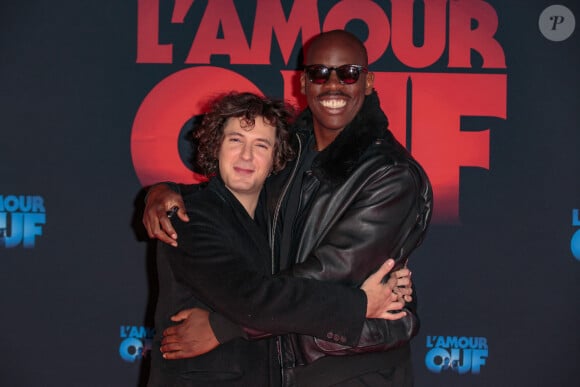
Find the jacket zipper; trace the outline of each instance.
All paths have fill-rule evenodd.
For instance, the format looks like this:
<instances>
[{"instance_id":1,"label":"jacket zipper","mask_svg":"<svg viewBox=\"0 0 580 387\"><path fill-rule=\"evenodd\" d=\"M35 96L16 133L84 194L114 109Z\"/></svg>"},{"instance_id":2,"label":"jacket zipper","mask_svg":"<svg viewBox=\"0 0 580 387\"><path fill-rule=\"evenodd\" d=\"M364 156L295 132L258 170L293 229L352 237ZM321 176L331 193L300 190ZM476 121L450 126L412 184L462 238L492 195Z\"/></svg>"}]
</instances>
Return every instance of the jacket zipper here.
<instances>
[{"instance_id":1,"label":"jacket zipper","mask_svg":"<svg viewBox=\"0 0 580 387\"><path fill-rule=\"evenodd\" d=\"M271 259L271 273L275 275L275 259L274 254L275 248L275 232L277 225L280 210L282 202L287 193L290 186L295 176L299 164L302 148L302 142L299 135L296 133L296 137L298 141L298 151L295 165L291 174L283 189L283 190L277 202L275 209L272 223L272 227L270 231ZM282 385L286 385L286 379L285 381L283 362L281 337L277 335L276 339L277 355L280 368L280 374Z\"/></svg>"},{"instance_id":2,"label":"jacket zipper","mask_svg":"<svg viewBox=\"0 0 580 387\"><path fill-rule=\"evenodd\" d=\"M295 177L299 164L301 155L302 147L302 142L299 135L296 132L296 136L298 141L298 152L295 165L291 174L285 185L283 190L277 202L275 209L272 223L272 227L270 231L271 259L271 273L275 275L275 259L274 254L275 248L275 236L281 205L287 193L289 188Z\"/></svg>"}]
</instances>

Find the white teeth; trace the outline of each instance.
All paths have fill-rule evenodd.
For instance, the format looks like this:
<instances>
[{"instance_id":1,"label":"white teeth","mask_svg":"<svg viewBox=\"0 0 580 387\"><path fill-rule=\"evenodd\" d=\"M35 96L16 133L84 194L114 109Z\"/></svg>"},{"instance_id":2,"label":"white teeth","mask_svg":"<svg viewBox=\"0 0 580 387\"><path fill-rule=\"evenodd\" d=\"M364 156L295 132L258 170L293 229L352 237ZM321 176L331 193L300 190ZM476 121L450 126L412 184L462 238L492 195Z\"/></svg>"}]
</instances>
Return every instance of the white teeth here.
<instances>
[{"instance_id":1,"label":"white teeth","mask_svg":"<svg viewBox=\"0 0 580 387\"><path fill-rule=\"evenodd\" d=\"M341 99L340 100L334 99L330 99L332 100L322 100L321 103L323 106L327 108L336 109L344 107L346 105L346 101Z\"/></svg>"}]
</instances>

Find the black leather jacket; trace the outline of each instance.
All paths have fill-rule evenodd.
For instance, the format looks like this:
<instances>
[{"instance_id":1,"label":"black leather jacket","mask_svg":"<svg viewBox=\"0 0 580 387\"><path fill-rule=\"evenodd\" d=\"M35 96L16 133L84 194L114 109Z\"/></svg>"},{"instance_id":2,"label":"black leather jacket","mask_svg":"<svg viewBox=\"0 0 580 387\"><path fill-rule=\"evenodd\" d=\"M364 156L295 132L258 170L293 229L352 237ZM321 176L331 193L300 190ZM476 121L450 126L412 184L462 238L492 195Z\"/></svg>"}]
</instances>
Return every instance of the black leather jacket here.
<instances>
[{"instance_id":1,"label":"black leather jacket","mask_svg":"<svg viewBox=\"0 0 580 387\"><path fill-rule=\"evenodd\" d=\"M432 187L423 169L394 137L388 129L388 120L380 108L378 96L374 92L367 97L361 110L350 125L345 128L332 144L318 154L303 181L299 206L295 214L284 214L297 220L293 226L300 238L292 239L290 259L297 264L290 268L281 267L296 276L335 282L350 286L358 286L389 257L396 258L397 267L403 266L410 254L422 241L429 223L432 211ZM406 318L397 321L367 320L357 347L347 347L340 335L329 335L328 341L302 335L292 334L282 337L281 356L287 385L293 385L295 367L308 365L325 356L344 356L385 351L405 345L417 333L419 324L414 304L410 304ZM278 266L279 241L281 236L279 211L296 176L296 161L294 167L285 169L284 173L271 179L267 186L270 210L272 214L270 226L273 266ZM312 115L307 109L297 120L296 145L299 160L302 153L301 148L312 133Z\"/></svg>"}]
</instances>

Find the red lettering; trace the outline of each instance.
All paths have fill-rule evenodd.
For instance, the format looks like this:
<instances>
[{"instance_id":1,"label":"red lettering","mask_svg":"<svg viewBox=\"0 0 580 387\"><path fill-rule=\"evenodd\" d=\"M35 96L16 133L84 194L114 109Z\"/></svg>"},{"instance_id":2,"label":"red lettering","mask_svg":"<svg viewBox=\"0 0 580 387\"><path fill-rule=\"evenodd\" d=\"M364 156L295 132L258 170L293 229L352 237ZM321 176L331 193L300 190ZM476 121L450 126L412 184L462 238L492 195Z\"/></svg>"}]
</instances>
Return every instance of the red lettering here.
<instances>
[{"instance_id":1,"label":"red lettering","mask_svg":"<svg viewBox=\"0 0 580 387\"><path fill-rule=\"evenodd\" d=\"M433 185L435 201L434 212L434 220L438 223L459 223L459 177L460 167L476 167L489 169L489 128L483 128L479 131L460 131L460 117L477 116L506 118L507 75L457 74L412 74L412 105L411 109L412 131L411 152L425 168Z\"/></svg>"},{"instance_id":2,"label":"red lettering","mask_svg":"<svg viewBox=\"0 0 580 387\"><path fill-rule=\"evenodd\" d=\"M185 17L190 9L194 1L195 0L174 0L175 2L174 10L173 11L171 23L183 23L185 18Z\"/></svg>"},{"instance_id":3,"label":"red lettering","mask_svg":"<svg viewBox=\"0 0 580 387\"><path fill-rule=\"evenodd\" d=\"M460 167L470 167L489 168L489 129L484 128L480 131L460 131L460 118L469 116L506 117L506 98L507 88L506 75L453 74L394 73L375 72L375 86L381 101L381 106L389 118L389 128L401 143L411 149L412 153L427 171L433 186L435 199L433 222L438 223L459 223L459 195ZM407 143L409 130L411 135L411 144ZM412 106L407 106L409 100ZM410 122L406 119L409 114Z\"/></svg>"},{"instance_id":4,"label":"red lettering","mask_svg":"<svg viewBox=\"0 0 580 387\"><path fill-rule=\"evenodd\" d=\"M302 46L312 37L320 32L318 6L317 2L310 0L295 0L287 20L280 1L257 0L257 4L252 35L251 50L233 0L208 0L203 16L197 30L185 62L189 64L210 64L211 55L229 55L231 64L270 64L272 37L275 33L285 65L288 63L299 36L302 36ZM369 63L373 63L382 57L391 41L393 53L400 63L412 68L426 68L439 60L445 51L446 37L446 16L447 0L435 0L424 2L424 23L423 44L418 47L413 42L414 0L391 0L392 26L383 8L372 0L344 0L335 4L325 16L322 31L345 28L351 20L361 20L367 25L368 35L365 42L369 56ZM478 53L483 61L482 68L506 68L505 55L501 46L494 37L498 26L497 13L487 2L480 0L449 1L449 28L448 67L453 68L472 68L471 57L472 50ZM137 31L137 63L172 63L173 44L159 44L160 0L138 0ZM182 23L195 0L175 0L171 23Z\"/></svg>"},{"instance_id":5,"label":"red lettering","mask_svg":"<svg viewBox=\"0 0 580 387\"><path fill-rule=\"evenodd\" d=\"M449 13L450 15L449 30L450 35L449 50L449 67L460 68L471 68L471 49L477 51L483 59L483 68L506 68L504 52L500 44L494 38L498 25L498 20L496 12L488 3L478 0L464 0L462 1L451 1ZM472 21L478 22L476 29L471 28Z\"/></svg>"},{"instance_id":6,"label":"red lettering","mask_svg":"<svg viewBox=\"0 0 580 387\"><path fill-rule=\"evenodd\" d=\"M349 21L357 19L364 21L368 27L369 33L365 43L368 54L369 64L378 60L387 49L390 36L390 23L382 8L374 2L369 0L345 0L338 3L330 10L326 16L323 27L324 32L336 29L344 29Z\"/></svg>"},{"instance_id":7,"label":"red lettering","mask_svg":"<svg viewBox=\"0 0 580 387\"><path fill-rule=\"evenodd\" d=\"M255 20L260 21L254 23L254 28L252 37L251 54L253 61L252 63L259 64L270 64L270 57L272 38L272 31L276 36L285 65L287 65L299 35L302 35L302 47L312 37L320 33L318 7L316 3L310 0L295 0L287 21L280 2L268 0L258 0Z\"/></svg>"},{"instance_id":8,"label":"red lettering","mask_svg":"<svg viewBox=\"0 0 580 387\"><path fill-rule=\"evenodd\" d=\"M209 0L202 19L199 26L190 50L185 62L190 64L197 63L202 63L209 64L211 55L219 54L230 55L230 63L245 64L255 64L255 60L251 54L236 8L232 0ZM223 34L223 38L218 37L221 28Z\"/></svg>"},{"instance_id":9,"label":"red lettering","mask_svg":"<svg viewBox=\"0 0 580 387\"><path fill-rule=\"evenodd\" d=\"M137 63L172 63L172 44L159 44L159 0L138 0L137 7Z\"/></svg>"},{"instance_id":10,"label":"red lettering","mask_svg":"<svg viewBox=\"0 0 580 387\"><path fill-rule=\"evenodd\" d=\"M161 181L172 181L188 183L197 182L205 180L203 176L196 174L187 168L180 158L177 145L181 128L191 118L202 113L203 107L212 96L235 89L253 92L261 94L260 90L247 79L232 71L221 68L203 66L190 68L174 73L157 84L144 99L137 113L133 124L131 142L131 150L134 167L141 184L145 186Z\"/></svg>"},{"instance_id":11,"label":"red lettering","mask_svg":"<svg viewBox=\"0 0 580 387\"><path fill-rule=\"evenodd\" d=\"M435 63L443 54L446 43L446 0L432 0L424 2L424 23L423 44L420 48L413 44L414 14L414 0L392 0L392 10L391 14L392 22L392 48L395 55L399 61L412 68L422 68L427 67Z\"/></svg>"}]
</instances>

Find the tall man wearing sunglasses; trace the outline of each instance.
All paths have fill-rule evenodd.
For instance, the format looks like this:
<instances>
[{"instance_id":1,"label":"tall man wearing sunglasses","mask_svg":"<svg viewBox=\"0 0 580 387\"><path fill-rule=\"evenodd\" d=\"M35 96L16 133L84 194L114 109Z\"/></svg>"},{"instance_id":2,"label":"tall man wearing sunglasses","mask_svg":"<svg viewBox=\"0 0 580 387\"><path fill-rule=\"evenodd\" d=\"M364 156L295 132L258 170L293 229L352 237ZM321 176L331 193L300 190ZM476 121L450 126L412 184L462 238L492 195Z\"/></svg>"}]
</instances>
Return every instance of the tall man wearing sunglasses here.
<instances>
[{"instance_id":1,"label":"tall man wearing sunglasses","mask_svg":"<svg viewBox=\"0 0 580 387\"><path fill-rule=\"evenodd\" d=\"M411 252L420 244L429 222L432 208L432 190L425 172L388 130L388 120L380 108L377 94L373 89L374 75L367 70L368 60L365 47L354 35L341 30L322 33L313 39L306 49L304 71L301 77L301 90L308 102L308 108L295 121L295 149L298 156L296 161L279 174L270 177L265 189L271 215L269 225L274 271L284 270L298 276L336 282L349 286L357 286L388 257L394 257L399 265L403 265ZM357 347L345 347L341 337L330 337L325 341L302 335L290 334L277 338L284 385L312 386L413 386L413 380L409 341L417 332L418 324L414 302L407 305L407 317L396 321L366 320ZM179 216L183 216L181 199L160 184L150 191L143 221L150 235L175 244L174 231L162 214L174 205L180 206ZM203 333L185 329L191 323L168 332L165 349L170 359L202 353L190 348L183 352L194 336L197 342L204 342ZM220 326L212 326L219 340L228 336L227 323Z\"/></svg>"}]
</instances>

